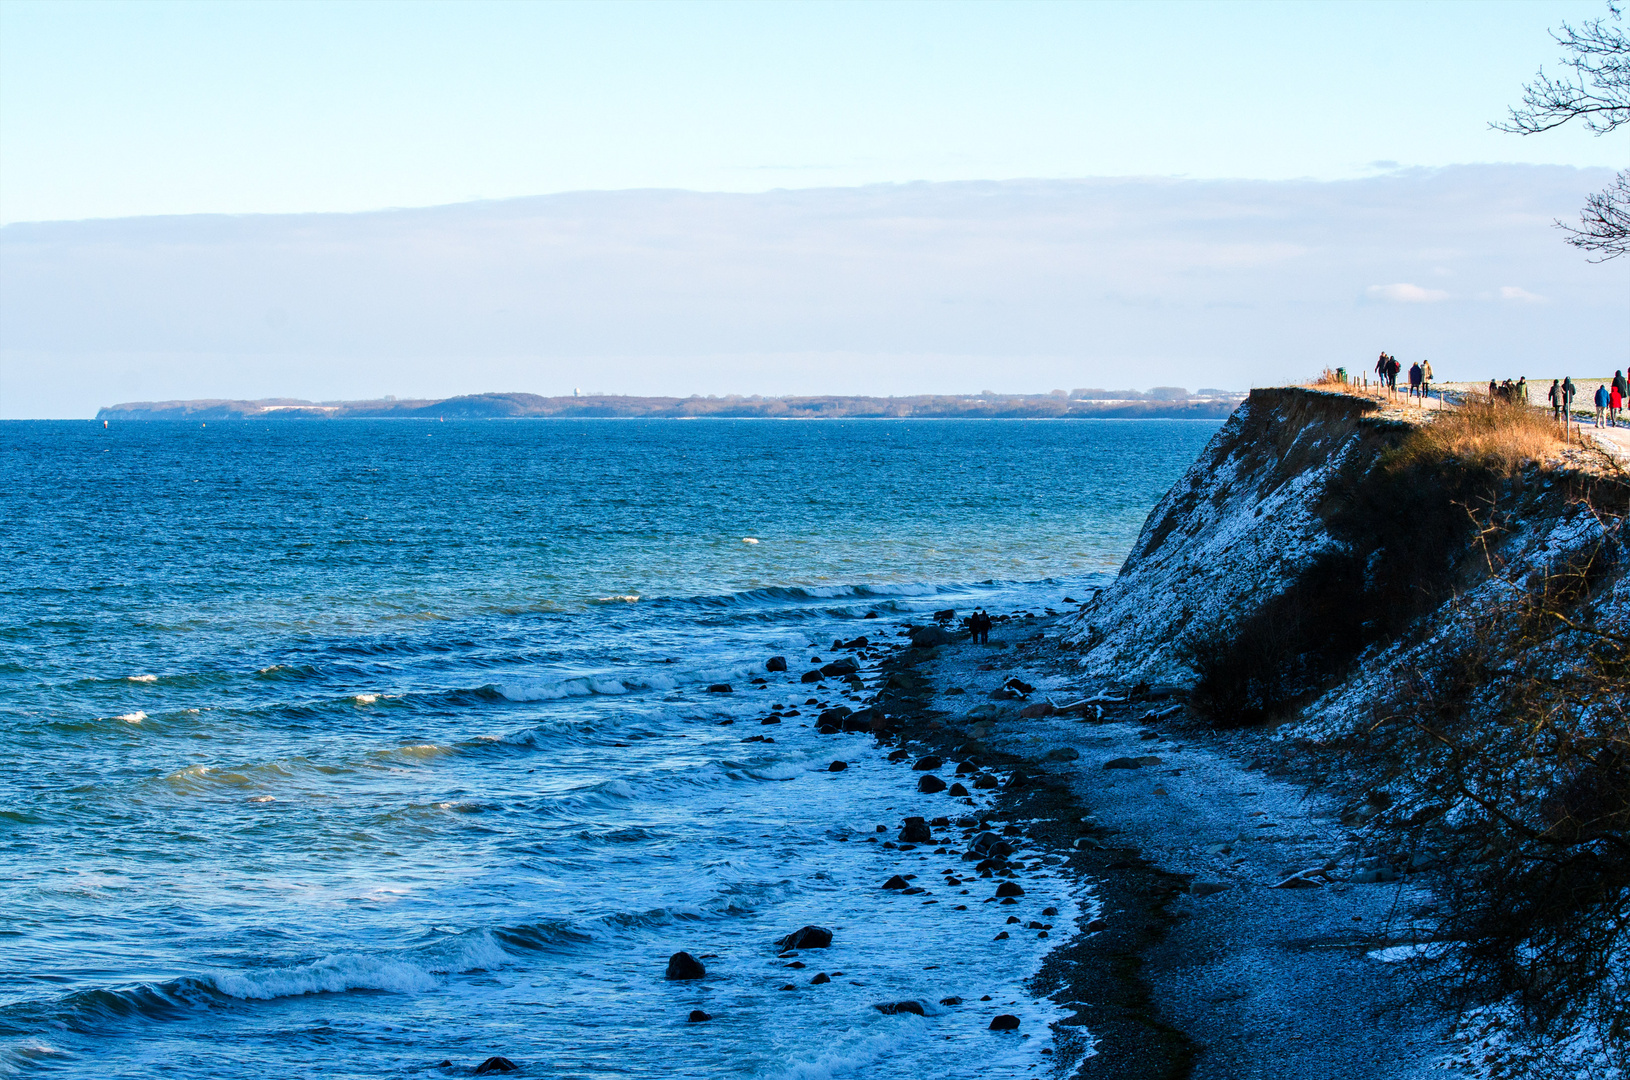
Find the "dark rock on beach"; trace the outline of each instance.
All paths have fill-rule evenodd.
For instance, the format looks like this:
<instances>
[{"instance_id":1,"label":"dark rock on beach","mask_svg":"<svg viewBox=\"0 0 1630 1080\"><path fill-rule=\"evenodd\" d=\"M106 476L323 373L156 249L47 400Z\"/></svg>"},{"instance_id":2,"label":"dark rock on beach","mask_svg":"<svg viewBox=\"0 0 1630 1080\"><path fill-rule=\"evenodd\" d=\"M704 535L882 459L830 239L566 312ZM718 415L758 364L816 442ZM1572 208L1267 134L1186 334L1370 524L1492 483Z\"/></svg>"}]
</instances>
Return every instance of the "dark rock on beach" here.
<instances>
[{"instance_id":1,"label":"dark rock on beach","mask_svg":"<svg viewBox=\"0 0 1630 1080\"><path fill-rule=\"evenodd\" d=\"M822 927L807 925L776 941L775 945L778 950L783 951L798 949L807 949L826 948L830 946L833 938L832 931Z\"/></svg>"},{"instance_id":2,"label":"dark rock on beach","mask_svg":"<svg viewBox=\"0 0 1630 1080\"><path fill-rule=\"evenodd\" d=\"M700 1009L696 1009L691 1011L688 1017L688 1023L698 1023L707 1022L714 1018L712 1015Z\"/></svg>"},{"instance_id":3,"label":"dark rock on beach","mask_svg":"<svg viewBox=\"0 0 1630 1080\"><path fill-rule=\"evenodd\" d=\"M819 669L824 676L841 677L856 674L858 670L858 666L852 658L844 657L827 664Z\"/></svg>"},{"instance_id":4,"label":"dark rock on beach","mask_svg":"<svg viewBox=\"0 0 1630 1080\"><path fill-rule=\"evenodd\" d=\"M666 978L673 980L689 980L703 978L706 974L705 966L691 954L681 951L672 955L667 965Z\"/></svg>"},{"instance_id":5,"label":"dark rock on beach","mask_svg":"<svg viewBox=\"0 0 1630 1080\"><path fill-rule=\"evenodd\" d=\"M989 1030L1000 1031L1018 1030L1020 1023L1018 1016L1008 1014L1002 1014L993 1018L989 1026Z\"/></svg>"},{"instance_id":6,"label":"dark rock on beach","mask_svg":"<svg viewBox=\"0 0 1630 1080\"><path fill-rule=\"evenodd\" d=\"M1145 767L1157 766L1162 763L1162 759L1155 756L1141 756L1136 758L1124 757L1111 759L1103 764L1103 769L1137 769Z\"/></svg>"},{"instance_id":7,"label":"dark rock on beach","mask_svg":"<svg viewBox=\"0 0 1630 1080\"><path fill-rule=\"evenodd\" d=\"M933 839L930 827L924 818L915 816L905 818L898 837L904 843L923 844L932 843Z\"/></svg>"},{"instance_id":8,"label":"dark rock on beach","mask_svg":"<svg viewBox=\"0 0 1630 1080\"><path fill-rule=\"evenodd\" d=\"M929 771L937 769L941 767L943 762L940 757L933 755L927 755L917 760L913 765L913 769L920 771Z\"/></svg>"},{"instance_id":9,"label":"dark rock on beach","mask_svg":"<svg viewBox=\"0 0 1630 1080\"><path fill-rule=\"evenodd\" d=\"M766 661L765 665L765 669L770 672L784 672L788 670L788 664L785 656L773 656Z\"/></svg>"},{"instance_id":10,"label":"dark rock on beach","mask_svg":"<svg viewBox=\"0 0 1630 1080\"><path fill-rule=\"evenodd\" d=\"M733 693L733 687L729 684L723 682L718 684L712 684L708 686L707 691L711 693Z\"/></svg>"},{"instance_id":11,"label":"dark rock on beach","mask_svg":"<svg viewBox=\"0 0 1630 1080\"><path fill-rule=\"evenodd\" d=\"M938 777L932 774L926 774L919 779L917 790L922 793L931 794L937 793L945 790L947 785Z\"/></svg>"},{"instance_id":12,"label":"dark rock on beach","mask_svg":"<svg viewBox=\"0 0 1630 1080\"><path fill-rule=\"evenodd\" d=\"M846 706L839 706L821 711L818 715L817 723L822 725L835 724L841 724L843 720L851 714L852 710Z\"/></svg>"},{"instance_id":13,"label":"dark rock on beach","mask_svg":"<svg viewBox=\"0 0 1630 1080\"><path fill-rule=\"evenodd\" d=\"M1004 881L998 885L995 895L999 897L1016 897L1025 895L1024 891L1020 885L1012 881Z\"/></svg>"},{"instance_id":14,"label":"dark rock on beach","mask_svg":"<svg viewBox=\"0 0 1630 1080\"><path fill-rule=\"evenodd\" d=\"M516 1071L520 1068L512 1061L504 1057L495 1055L486 1059L476 1066L474 1072L477 1076L491 1073L507 1073Z\"/></svg>"},{"instance_id":15,"label":"dark rock on beach","mask_svg":"<svg viewBox=\"0 0 1630 1080\"><path fill-rule=\"evenodd\" d=\"M874 708L859 711L845 718L842 724L842 730L849 732L864 732L880 730L883 724L883 714L878 710Z\"/></svg>"},{"instance_id":16,"label":"dark rock on beach","mask_svg":"<svg viewBox=\"0 0 1630 1080\"><path fill-rule=\"evenodd\" d=\"M971 794L966 787L959 783L953 783L948 790L949 795L956 797L966 797Z\"/></svg>"},{"instance_id":17,"label":"dark rock on beach","mask_svg":"<svg viewBox=\"0 0 1630 1080\"><path fill-rule=\"evenodd\" d=\"M903 1013L909 1013L921 1016L925 1015L925 1011L921 1002L913 1000L908 1000L899 1002L875 1004L873 1007L885 1015L893 1015Z\"/></svg>"},{"instance_id":18,"label":"dark rock on beach","mask_svg":"<svg viewBox=\"0 0 1630 1080\"><path fill-rule=\"evenodd\" d=\"M881 887L887 890L902 890L909 887L909 882L903 877L897 874L890 877Z\"/></svg>"},{"instance_id":19,"label":"dark rock on beach","mask_svg":"<svg viewBox=\"0 0 1630 1080\"><path fill-rule=\"evenodd\" d=\"M834 760L828 767L828 772L838 772L845 771L848 767L847 762L840 760Z\"/></svg>"},{"instance_id":20,"label":"dark rock on beach","mask_svg":"<svg viewBox=\"0 0 1630 1080\"><path fill-rule=\"evenodd\" d=\"M979 775L975 780L974 787L977 790L984 790L999 788L999 782L995 776L987 773Z\"/></svg>"},{"instance_id":21,"label":"dark rock on beach","mask_svg":"<svg viewBox=\"0 0 1630 1080\"><path fill-rule=\"evenodd\" d=\"M830 983L830 976L823 972L815 975L811 980L811 985L816 985Z\"/></svg>"},{"instance_id":22,"label":"dark rock on beach","mask_svg":"<svg viewBox=\"0 0 1630 1080\"><path fill-rule=\"evenodd\" d=\"M923 627L910 627L906 629L911 639L913 647L921 649L932 648L953 643L958 639L956 635L936 625Z\"/></svg>"},{"instance_id":23,"label":"dark rock on beach","mask_svg":"<svg viewBox=\"0 0 1630 1080\"><path fill-rule=\"evenodd\" d=\"M801 682L806 683L815 683L821 681L823 676L820 670L811 670L805 672L801 677Z\"/></svg>"},{"instance_id":24,"label":"dark rock on beach","mask_svg":"<svg viewBox=\"0 0 1630 1080\"><path fill-rule=\"evenodd\" d=\"M1080 755L1079 751L1073 747L1066 746L1053 749L1047 755L1048 760L1057 761L1074 761L1079 759Z\"/></svg>"}]
</instances>

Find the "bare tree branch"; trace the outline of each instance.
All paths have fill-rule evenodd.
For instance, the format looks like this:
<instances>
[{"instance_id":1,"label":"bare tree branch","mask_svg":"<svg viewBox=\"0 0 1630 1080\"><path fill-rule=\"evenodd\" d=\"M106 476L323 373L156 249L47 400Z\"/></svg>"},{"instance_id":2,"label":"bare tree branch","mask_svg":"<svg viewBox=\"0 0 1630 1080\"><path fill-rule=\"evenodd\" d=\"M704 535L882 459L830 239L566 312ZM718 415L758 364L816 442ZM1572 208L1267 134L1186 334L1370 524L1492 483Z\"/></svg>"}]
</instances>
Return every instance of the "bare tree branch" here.
<instances>
[{"instance_id":1,"label":"bare tree branch","mask_svg":"<svg viewBox=\"0 0 1630 1080\"><path fill-rule=\"evenodd\" d=\"M1533 81L1525 85L1522 106L1509 109L1509 120L1490 124L1496 130L1525 135L1543 133L1577 120L1598 137L1630 122L1630 39L1621 25L1622 15L1618 0L1609 0L1609 19L1591 19L1577 28L1565 22L1552 36L1565 52L1559 63L1568 73L1556 79L1540 70ZM1621 171L1612 185L1587 199L1578 228L1557 221L1569 244L1596 257L1590 261L1605 262L1630 251L1630 171Z\"/></svg>"}]
</instances>

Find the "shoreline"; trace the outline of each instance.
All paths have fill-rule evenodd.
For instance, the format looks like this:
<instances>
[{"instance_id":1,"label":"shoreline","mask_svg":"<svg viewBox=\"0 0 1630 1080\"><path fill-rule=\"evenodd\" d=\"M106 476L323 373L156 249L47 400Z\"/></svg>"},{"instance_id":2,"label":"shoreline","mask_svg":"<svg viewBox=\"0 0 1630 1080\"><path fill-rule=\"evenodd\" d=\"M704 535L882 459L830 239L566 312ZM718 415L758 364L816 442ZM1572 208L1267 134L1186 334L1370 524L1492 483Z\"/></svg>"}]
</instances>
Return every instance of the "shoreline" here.
<instances>
[{"instance_id":1,"label":"shoreline","mask_svg":"<svg viewBox=\"0 0 1630 1080\"><path fill-rule=\"evenodd\" d=\"M1414 973L1400 959L1414 940L1411 914L1430 910L1430 894L1407 876L1374 871L1358 823L1343 824L1340 780L1261 742L1185 726L1182 694L1172 688L1132 689L1083 678L1055 634L1063 616L1000 622L986 647L962 640L928 649L901 646L882 666L885 685L906 681L914 689L874 700L896 717L892 743L916 756L944 755L947 771L968 758L1009 775L983 819L995 827L1016 826L1092 899L1031 980L1032 993L1071 1012L1051 1028L1053 1075L1105 1080L1269 1077L1292 1069L1305 1078L1422 1076L1453 1054L1452 1018L1412 994ZM1096 696L1124 698L1049 716L1020 718L1021 708ZM1036 688L1023 698L994 702L990 694L1015 677ZM1141 768L1104 768L1105 762L1143 758Z\"/></svg>"}]
</instances>

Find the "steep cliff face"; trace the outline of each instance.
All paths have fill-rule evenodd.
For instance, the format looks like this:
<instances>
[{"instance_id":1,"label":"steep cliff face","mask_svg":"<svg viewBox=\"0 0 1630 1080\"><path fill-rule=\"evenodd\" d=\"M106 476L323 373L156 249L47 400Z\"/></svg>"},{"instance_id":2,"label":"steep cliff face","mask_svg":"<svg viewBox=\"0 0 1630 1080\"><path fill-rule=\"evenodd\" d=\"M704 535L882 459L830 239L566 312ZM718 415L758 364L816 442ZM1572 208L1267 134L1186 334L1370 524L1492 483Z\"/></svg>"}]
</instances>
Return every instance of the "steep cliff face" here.
<instances>
[{"instance_id":1,"label":"steep cliff face","mask_svg":"<svg viewBox=\"0 0 1630 1080\"><path fill-rule=\"evenodd\" d=\"M1369 400L1297 388L1255 390L1150 515L1117 580L1065 629L1065 640L1079 648L1086 671L1097 677L1193 686L1209 663L1278 666L1262 678L1279 681L1267 696L1303 704L1324 693L1326 706L1348 709L1368 692L1367 675L1425 659L1419 652L1467 611L1498 602L1514 589L1588 551L1601 550L1584 614L1605 617L1625 611L1623 537L1610 528L1613 508L1626 500L1623 476L1535 466L1509 478L1477 474L1446 461L1404 472L1387 466L1388 452L1400 447L1413 425L1380 417Z\"/></svg>"},{"instance_id":2,"label":"steep cliff face","mask_svg":"<svg viewBox=\"0 0 1630 1080\"><path fill-rule=\"evenodd\" d=\"M1288 589L1317 556L1338 543L1326 524L1335 507L1337 480L1366 473L1403 434L1400 424L1376 419L1374 404L1353 397L1290 388L1255 390L1149 516L1114 585L1066 630L1066 640L1083 649L1083 662L1092 674L1128 681L1188 683L1195 674L1183 655L1192 631L1227 624L1257 609L1264 599Z\"/></svg>"}]
</instances>

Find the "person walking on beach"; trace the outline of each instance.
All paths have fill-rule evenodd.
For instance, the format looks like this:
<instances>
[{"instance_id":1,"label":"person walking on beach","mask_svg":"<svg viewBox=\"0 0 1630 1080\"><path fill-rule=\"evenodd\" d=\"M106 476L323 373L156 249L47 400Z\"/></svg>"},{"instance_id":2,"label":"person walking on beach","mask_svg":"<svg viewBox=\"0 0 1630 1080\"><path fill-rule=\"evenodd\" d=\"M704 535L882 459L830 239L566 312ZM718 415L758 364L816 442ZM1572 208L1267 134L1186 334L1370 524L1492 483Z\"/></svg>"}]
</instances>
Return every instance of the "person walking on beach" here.
<instances>
[{"instance_id":1,"label":"person walking on beach","mask_svg":"<svg viewBox=\"0 0 1630 1080\"><path fill-rule=\"evenodd\" d=\"M1488 394L1491 403L1500 399L1500 390L1498 385L1495 380L1491 378L1489 385Z\"/></svg>"},{"instance_id":2,"label":"person walking on beach","mask_svg":"<svg viewBox=\"0 0 1630 1080\"><path fill-rule=\"evenodd\" d=\"M1564 407L1563 392L1559 380L1554 380L1549 392L1548 397L1553 409L1553 420L1560 419Z\"/></svg>"},{"instance_id":3,"label":"person walking on beach","mask_svg":"<svg viewBox=\"0 0 1630 1080\"><path fill-rule=\"evenodd\" d=\"M1594 412L1594 422L1596 427L1602 427L1609 401L1609 395L1605 385L1599 385L1598 389L1593 396Z\"/></svg>"},{"instance_id":4,"label":"person walking on beach","mask_svg":"<svg viewBox=\"0 0 1630 1080\"><path fill-rule=\"evenodd\" d=\"M1421 383L1421 393L1423 398L1429 396L1430 385L1433 379L1433 372L1429 361L1423 360L1420 365L1422 378Z\"/></svg>"},{"instance_id":5,"label":"person walking on beach","mask_svg":"<svg viewBox=\"0 0 1630 1080\"><path fill-rule=\"evenodd\" d=\"M984 609L979 608L970 616L970 627L972 631L974 642L983 644L988 643L988 636L993 622Z\"/></svg>"},{"instance_id":6,"label":"person walking on beach","mask_svg":"<svg viewBox=\"0 0 1630 1080\"><path fill-rule=\"evenodd\" d=\"M1624 397L1617 382L1613 382L1609 390L1609 427L1617 427L1619 414L1624 405Z\"/></svg>"},{"instance_id":7,"label":"person walking on beach","mask_svg":"<svg viewBox=\"0 0 1630 1080\"><path fill-rule=\"evenodd\" d=\"M1412 363L1409 372L1409 394L1412 399L1421 396L1421 390L1424 376L1420 362Z\"/></svg>"},{"instance_id":8,"label":"person walking on beach","mask_svg":"<svg viewBox=\"0 0 1630 1080\"><path fill-rule=\"evenodd\" d=\"M1374 369L1377 375L1378 385L1384 385L1387 380L1386 372L1390 358L1387 353L1383 351L1380 355Z\"/></svg>"},{"instance_id":9,"label":"person walking on beach","mask_svg":"<svg viewBox=\"0 0 1630 1080\"><path fill-rule=\"evenodd\" d=\"M1514 401L1518 404L1525 406L1529 405L1530 401L1527 382L1525 376L1521 376L1515 388L1515 392Z\"/></svg>"},{"instance_id":10,"label":"person walking on beach","mask_svg":"<svg viewBox=\"0 0 1630 1080\"><path fill-rule=\"evenodd\" d=\"M1610 393L1615 393L1619 396L1620 405L1614 406L1615 412L1615 427L1617 410L1626 407L1630 407L1630 383L1621 370L1616 370L1610 389Z\"/></svg>"}]
</instances>

